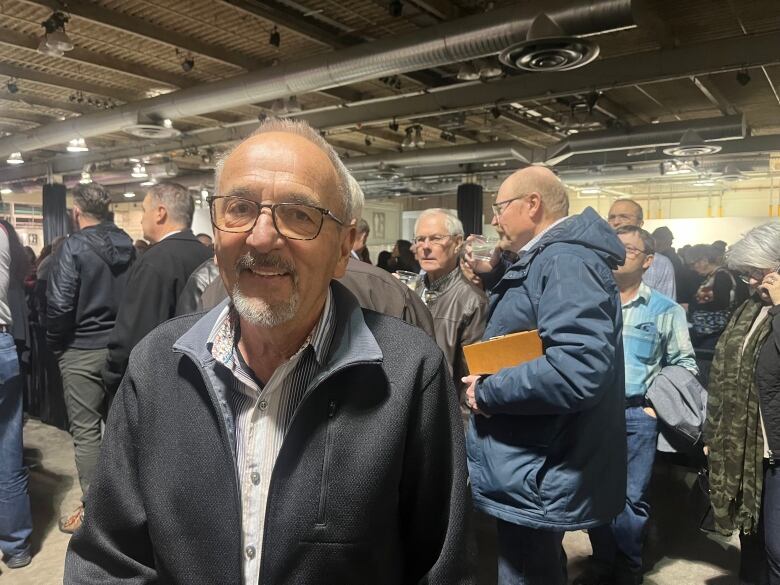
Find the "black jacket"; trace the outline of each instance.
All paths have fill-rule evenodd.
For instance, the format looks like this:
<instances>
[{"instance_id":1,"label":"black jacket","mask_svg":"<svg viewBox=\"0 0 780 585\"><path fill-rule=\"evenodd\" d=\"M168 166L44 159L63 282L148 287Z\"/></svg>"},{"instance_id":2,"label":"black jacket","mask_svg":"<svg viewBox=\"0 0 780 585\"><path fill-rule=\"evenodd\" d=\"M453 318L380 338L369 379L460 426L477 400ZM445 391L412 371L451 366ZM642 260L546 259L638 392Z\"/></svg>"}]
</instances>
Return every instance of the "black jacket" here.
<instances>
[{"instance_id":1,"label":"black jacket","mask_svg":"<svg viewBox=\"0 0 780 585\"><path fill-rule=\"evenodd\" d=\"M158 325L175 316L178 298L192 272L211 255L212 251L197 240L189 229L168 237L149 248L134 265L129 277L128 288L118 314L115 327L108 341L109 353L102 377L110 395L116 392L127 365L131 350L141 339Z\"/></svg>"},{"instance_id":2,"label":"black jacket","mask_svg":"<svg viewBox=\"0 0 780 585\"><path fill-rule=\"evenodd\" d=\"M765 427L769 450L772 454L775 461L780 460L780 306L776 306L769 310L769 316L772 320L772 332L767 338L761 350L756 367L756 383L758 388L761 411Z\"/></svg>"},{"instance_id":3,"label":"black jacket","mask_svg":"<svg viewBox=\"0 0 780 585\"><path fill-rule=\"evenodd\" d=\"M462 429L454 391L442 354L428 334L397 319L361 309L344 286L332 283L336 324L330 352L290 423L271 476L260 564L260 583L278 585L462 585L469 583L466 550L467 482ZM214 360L205 342L224 304L206 314L179 317L158 328L134 349L127 372L111 409L97 469L90 488L84 524L69 543L64 585L242 585L241 511L234 450L235 429L228 401L233 374Z\"/></svg>"},{"instance_id":4,"label":"black jacket","mask_svg":"<svg viewBox=\"0 0 780 585\"><path fill-rule=\"evenodd\" d=\"M72 235L64 242L54 262L49 278L46 292L47 304L47 340L54 351L70 348L87 349L105 348L116 319L119 306L126 288L131 265L135 257L135 251L132 240L125 232L109 222L103 222L94 226L87 227Z\"/></svg>"}]
</instances>

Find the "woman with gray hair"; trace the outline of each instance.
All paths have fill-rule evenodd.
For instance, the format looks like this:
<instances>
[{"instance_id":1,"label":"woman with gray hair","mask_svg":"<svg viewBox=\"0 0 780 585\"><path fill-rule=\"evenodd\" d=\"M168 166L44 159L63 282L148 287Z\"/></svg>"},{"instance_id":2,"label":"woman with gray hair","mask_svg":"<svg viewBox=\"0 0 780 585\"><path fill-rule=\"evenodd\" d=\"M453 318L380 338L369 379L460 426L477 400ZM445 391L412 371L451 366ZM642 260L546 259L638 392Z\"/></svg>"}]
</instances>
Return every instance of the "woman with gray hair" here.
<instances>
[{"instance_id":1,"label":"woman with gray hair","mask_svg":"<svg viewBox=\"0 0 780 585\"><path fill-rule=\"evenodd\" d=\"M780 472L775 459L780 451L780 273L780 223L769 223L753 228L725 254L727 263L751 289L752 296L736 309L717 345L710 378L706 437L710 468L710 490L716 528L725 535L739 529L741 545L740 583L780 585Z\"/></svg>"}]
</instances>

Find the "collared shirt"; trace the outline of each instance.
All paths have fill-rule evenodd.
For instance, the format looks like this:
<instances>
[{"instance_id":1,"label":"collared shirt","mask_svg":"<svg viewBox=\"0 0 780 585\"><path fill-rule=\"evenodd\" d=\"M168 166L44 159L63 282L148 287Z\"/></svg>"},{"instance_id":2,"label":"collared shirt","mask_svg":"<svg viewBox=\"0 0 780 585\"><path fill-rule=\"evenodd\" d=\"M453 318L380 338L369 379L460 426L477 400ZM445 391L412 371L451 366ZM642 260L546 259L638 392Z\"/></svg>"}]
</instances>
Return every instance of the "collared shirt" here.
<instances>
[{"instance_id":1,"label":"collared shirt","mask_svg":"<svg viewBox=\"0 0 780 585\"><path fill-rule=\"evenodd\" d=\"M538 243L545 234L554 227L569 218L569 216L565 216L560 218L548 226L541 232L529 241L526 245L521 248L520 252L525 252L529 250Z\"/></svg>"},{"instance_id":2,"label":"collared shirt","mask_svg":"<svg viewBox=\"0 0 780 585\"><path fill-rule=\"evenodd\" d=\"M310 383L323 368L333 338L335 323L332 294L329 288L321 318L303 345L290 359L279 366L263 387L238 353L238 320L231 306L226 307L218 319L208 339L210 350L216 361L229 369L233 375L233 388L227 397L235 419L236 435L236 464L239 478L242 514L243 575L245 585L258 584L267 503L272 472L287 430L297 407L304 396Z\"/></svg>"},{"instance_id":3,"label":"collared shirt","mask_svg":"<svg viewBox=\"0 0 780 585\"><path fill-rule=\"evenodd\" d=\"M671 299L651 289L646 284L641 283L636 297L622 305L623 327L623 341L625 361L625 390L627 398L644 396L653 381L663 367L671 365L681 366L696 374L698 370L689 334L685 311Z\"/></svg>"},{"instance_id":4,"label":"collared shirt","mask_svg":"<svg viewBox=\"0 0 780 585\"><path fill-rule=\"evenodd\" d=\"M654 255L653 261L643 277L643 282L649 287L676 301L676 286L674 264L665 256L658 253Z\"/></svg>"},{"instance_id":5,"label":"collared shirt","mask_svg":"<svg viewBox=\"0 0 780 585\"><path fill-rule=\"evenodd\" d=\"M420 281L415 290L416 290L426 306L434 303L439 293L449 285L454 279L459 277L461 273L459 266L457 266L449 273L432 282L429 283L428 274L424 274L420 277Z\"/></svg>"}]
</instances>

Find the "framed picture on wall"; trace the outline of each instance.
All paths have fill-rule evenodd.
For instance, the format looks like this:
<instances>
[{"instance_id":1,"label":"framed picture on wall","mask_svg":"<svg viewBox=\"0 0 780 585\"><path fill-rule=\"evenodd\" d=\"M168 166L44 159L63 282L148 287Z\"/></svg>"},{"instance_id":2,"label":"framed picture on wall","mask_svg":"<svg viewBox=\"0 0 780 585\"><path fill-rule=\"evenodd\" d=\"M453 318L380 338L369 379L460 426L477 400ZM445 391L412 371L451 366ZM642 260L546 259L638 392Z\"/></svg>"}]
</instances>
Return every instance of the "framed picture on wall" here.
<instances>
[{"instance_id":1,"label":"framed picture on wall","mask_svg":"<svg viewBox=\"0 0 780 585\"><path fill-rule=\"evenodd\" d=\"M38 234L36 233L28 233L27 238L27 244L30 246L37 246L38 244Z\"/></svg>"},{"instance_id":2,"label":"framed picture on wall","mask_svg":"<svg viewBox=\"0 0 780 585\"><path fill-rule=\"evenodd\" d=\"M385 212L373 212L372 217L371 233L372 237L378 240L385 240Z\"/></svg>"}]
</instances>

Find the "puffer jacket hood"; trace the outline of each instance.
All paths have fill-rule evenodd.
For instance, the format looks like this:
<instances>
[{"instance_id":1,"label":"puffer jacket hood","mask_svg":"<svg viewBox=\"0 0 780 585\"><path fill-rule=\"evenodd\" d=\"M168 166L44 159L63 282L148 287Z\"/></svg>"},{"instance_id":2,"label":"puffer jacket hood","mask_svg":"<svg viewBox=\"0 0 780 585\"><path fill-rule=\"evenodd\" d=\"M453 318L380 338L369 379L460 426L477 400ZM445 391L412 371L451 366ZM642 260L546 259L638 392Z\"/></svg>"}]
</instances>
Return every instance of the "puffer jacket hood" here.
<instances>
[{"instance_id":1,"label":"puffer jacket hood","mask_svg":"<svg viewBox=\"0 0 780 585\"><path fill-rule=\"evenodd\" d=\"M93 227L80 230L79 235L92 249L95 253L114 269L126 268L134 258L134 252L133 243L128 234L111 223L104 222Z\"/></svg>"},{"instance_id":2,"label":"puffer jacket hood","mask_svg":"<svg viewBox=\"0 0 780 585\"><path fill-rule=\"evenodd\" d=\"M623 264L625 259L625 248L609 224L595 212L592 208L588 207L580 214L569 217L546 232L536 245L531 248L530 253L545 247L552 242L565 243L583 246L592 250L600 257L613 269Z\"/></svg>"}]
</instances>

